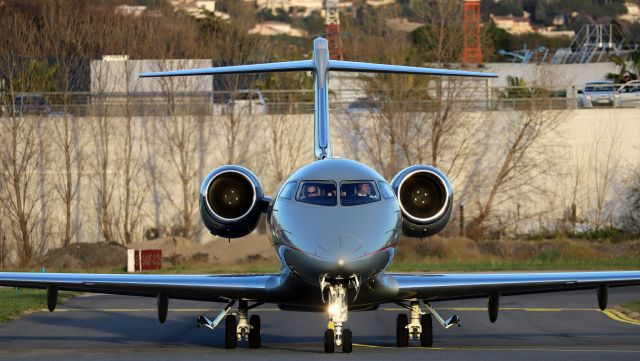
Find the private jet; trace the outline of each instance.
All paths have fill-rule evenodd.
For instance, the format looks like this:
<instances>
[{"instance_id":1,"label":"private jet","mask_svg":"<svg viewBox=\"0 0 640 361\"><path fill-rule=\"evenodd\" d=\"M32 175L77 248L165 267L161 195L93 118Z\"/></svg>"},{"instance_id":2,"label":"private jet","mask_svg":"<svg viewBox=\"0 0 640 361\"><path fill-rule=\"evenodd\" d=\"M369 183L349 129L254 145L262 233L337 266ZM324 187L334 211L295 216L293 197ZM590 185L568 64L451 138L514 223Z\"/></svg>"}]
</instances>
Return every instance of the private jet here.
<instances>
[{"instance_id":1,"label":"private jet","mask_svg":"<svg viewBox=\"0 0 640 361\"><path fill-rule=\"evenodd\" d=\"M198 325L213 330L224 320L224 346L229 349L237 348L238 342L247 342L250 348L261 348L261 320L257 314L249 315L252 309L263 304L273 304L282 310L324 312L327 317L324 339L324 351L331 354L339 347L344 354L353 351L352 332L348 326L348 312L374 310L384 303L394 303L407 310L396 317L396 342L398 347L406 347L412 342L423 347L433 346L433 319L445 329L461 323L456 314L445 319L431 305L437 301L486 298L489 320L494 323L498 317L500 298L504 296L585 289L595 289L600 309L606 309L609 287L640 285L640 271L525 273L395 273L387 271L397 251L401 235L422 238L441 232L451 218L453 206L453 189L447 177L437 168L427 165L414 165L402 170L390 180L386 180L375 170L361 162L332 156L330 134L328 85L330 72L390 73L479 78L493 78L495 74L478 72L344 61L330 59L327 39L318 38L313 41L313 57L308 60L147 73L139 77L184 76L303 71L313 73L315 94L314 135L315 160L292 173L274 196L266 196L257 176L245 167L230 164L213 170L203 181L199 193L200 212L204 225L214 235L231 239L245 236L255 230L261 217L266 216L269 236L281 265L280 272L272 274L180 275L130 274L0 273L0 285L46 289L49 311L55 310L59 290L156 297L159 323L166 321L170 298L225 303L224 309L213 320L201 315L197 320Z\"/></svg>"}]
</instances>

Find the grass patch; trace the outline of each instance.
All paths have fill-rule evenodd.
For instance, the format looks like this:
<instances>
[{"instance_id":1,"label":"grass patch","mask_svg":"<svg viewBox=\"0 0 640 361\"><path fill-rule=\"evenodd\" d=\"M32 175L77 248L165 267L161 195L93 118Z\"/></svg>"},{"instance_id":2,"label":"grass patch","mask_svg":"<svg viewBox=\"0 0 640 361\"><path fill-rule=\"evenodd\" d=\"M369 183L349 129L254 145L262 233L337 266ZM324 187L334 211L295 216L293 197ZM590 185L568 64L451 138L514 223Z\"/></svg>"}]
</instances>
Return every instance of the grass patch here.
<instances>
[{"instance_id":1,"label":"grass patch","mask_svg":"<svg viewBox=\"0 0 640 361\"><path fill-rule=\"evenodd\" d=\"M632 312L639 313L640 313L640 301L631 301L633 302L629 302L621 304L622 307Z\"/></svg>"},{"instance_id":2,"label":"grass patch","mask_svg":"<svg viewBox=\"0 0 640 361\"><path fill-rule=\"evenodd\" d=\"M473 261L455 260L449 260L438 258L427 258L417 262L405 261L391 263L390 271L411 272L447 272L456 271L460 272L507 271L548 271L603 270L634 269L638 269L638 258L595 259L569 259L563 258L543 257L526 260L508 260L498 259Z\"/></svg>"},{"instance_id":3,"label":"grass patch","mask_svg":"<svg viewBox=\"0 0 640 361\"><path fill-rule=\"evenodd\" d=\"M0 324L7 323L23 314L36 310L42 310L47 308L47 301L46 290L38 289L10 288L0 287ZM75 292L59 291L59 304L74 296Z\"/></svg>"}]
</instances>

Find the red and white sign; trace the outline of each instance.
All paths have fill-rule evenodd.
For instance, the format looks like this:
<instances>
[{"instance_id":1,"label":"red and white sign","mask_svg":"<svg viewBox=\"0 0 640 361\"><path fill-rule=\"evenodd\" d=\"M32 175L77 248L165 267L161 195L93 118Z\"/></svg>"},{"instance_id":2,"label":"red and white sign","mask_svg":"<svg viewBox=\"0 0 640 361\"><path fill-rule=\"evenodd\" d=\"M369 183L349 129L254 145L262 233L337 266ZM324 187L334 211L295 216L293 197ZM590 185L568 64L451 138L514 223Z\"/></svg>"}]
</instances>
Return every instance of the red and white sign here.
<instances>
[{"instance_id":1,"label":"red and white sign","mask_svg":"<svg viewBox=\"0 0 640 361\"><path fill-rule=\"evenodd\" d=\"M149 249L145 250L135 249L128 249L128 257L127 272L135 272L153 270L157 270L162 269L163 263L162 249Z\"/></svg>"}]
</instances>

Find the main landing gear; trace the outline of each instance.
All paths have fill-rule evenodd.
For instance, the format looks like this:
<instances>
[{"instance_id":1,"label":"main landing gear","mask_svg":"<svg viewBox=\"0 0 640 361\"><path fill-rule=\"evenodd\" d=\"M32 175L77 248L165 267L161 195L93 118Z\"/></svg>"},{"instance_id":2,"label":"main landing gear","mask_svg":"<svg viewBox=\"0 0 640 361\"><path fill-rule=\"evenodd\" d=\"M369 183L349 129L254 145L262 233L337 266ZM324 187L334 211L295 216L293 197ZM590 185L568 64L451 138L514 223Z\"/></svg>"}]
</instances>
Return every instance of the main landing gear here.
<instances>
[{"instance_id":1,"label":"main landing gear","mask_svg":"<svg viewBox=\"0 0 640 361\"><path fill-rule=\"evenodd\" d=\"M398 347L408 347L411 340L420 340L421 347L433 347L433 329L432 322L434 318L446 329L454 325L460 326L460 321L458 316L454 315L446 321L427 303L425 303L426 312L421 311L418 299L411 299L409 305L402 303L397 304L410 310L410 323L406 314L398 314L396 321L396 341Z\"/></svg>"},{"instance_id":2,"label":"main landing gear","mask_svg":"<svg viewBox=\"0 0 640 361\"><path fill-rule=\"evenodd\" d=\"M197 321L197 327L203 326L213 330L220 323L223 318L225 319L225 348L229 349L233 349L237 347L237 341L248 340L250 348L261 348L261 325L260 316L254 314L248 319L248 311L262 304L262 302L256 303L250 306L246 300L239 300L238 313L229 313L236 301L233 300L223 309L213 321L204 316L200 316Z\"/></svg>"},{"instance_id":3,"label":"main landing gear","mask_svg":"<svg viewBox=\"0 0 640 361\"><path fill-rule=\"evenodd\" d=\"M343 324L347 321L348 317L347 294L347 287L340 283L332 285L321 283L321 289L328 288L328 324L327 329L324 334L324 349L326 353L333 353L336 346L342 347L342 353L348 353L352 352L352 334L351 330L347 328L343 328Z\"/></svg>"}]
</instances>

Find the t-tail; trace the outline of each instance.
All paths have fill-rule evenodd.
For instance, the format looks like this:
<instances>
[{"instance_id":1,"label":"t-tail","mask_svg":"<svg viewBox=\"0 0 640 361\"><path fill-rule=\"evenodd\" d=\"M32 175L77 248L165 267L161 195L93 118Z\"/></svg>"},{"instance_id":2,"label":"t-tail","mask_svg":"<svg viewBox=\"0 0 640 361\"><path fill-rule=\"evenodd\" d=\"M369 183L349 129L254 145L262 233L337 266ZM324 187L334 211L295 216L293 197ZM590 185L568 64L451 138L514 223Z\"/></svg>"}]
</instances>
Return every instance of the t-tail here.
<instances>
[{"instance_id":1,"label":"t-tail","mask_svg":"<svg viewBox=\"0 0 640 361\"><path fill-rule=\"evenodd\" d=\"M309 60L292 61L271 63L244 65L157 72L141 73L139 77L189 76L276 72L303 71L312 71L314 75L314 84L315 100L314 104L315 156L318 160L332 157L330 138L328 84L330 71L381 73L418 74L437 76L451 76L489 78L498 77L493 73L488 73L443 69L356 62L334 60L330 59L327 40L319 37L314 40L313 58Z\"/></svg>"}]
</instances>

